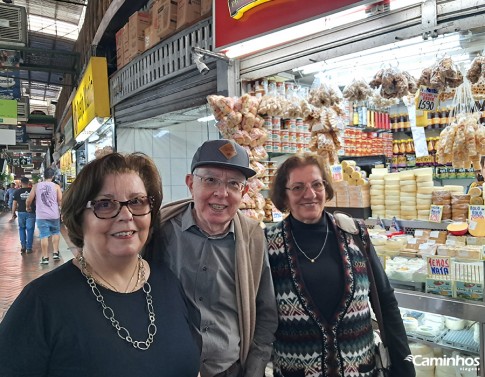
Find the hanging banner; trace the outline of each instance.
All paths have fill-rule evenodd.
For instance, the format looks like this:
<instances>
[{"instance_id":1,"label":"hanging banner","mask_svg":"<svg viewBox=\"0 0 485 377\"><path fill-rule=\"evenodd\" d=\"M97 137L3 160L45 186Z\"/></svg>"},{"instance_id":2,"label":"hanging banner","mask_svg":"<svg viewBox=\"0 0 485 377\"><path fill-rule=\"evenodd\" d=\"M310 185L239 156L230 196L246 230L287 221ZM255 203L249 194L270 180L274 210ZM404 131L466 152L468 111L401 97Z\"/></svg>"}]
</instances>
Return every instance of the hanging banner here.
<instances>
[{"instance_id":1,"label":"hanging banner","mask_svg":"<svg viewBox=\"0 0 485 377\"><path fill-rule=\"evenodd\" d=\"M316 18L321 17L363 2L354 0L328 0L324 1L306 0L273 0L269 1L255 0L215 0L214 23L215 48L219 49L262 35Z\"/></svg>"},{"instance_id":2,"label":"hanging banner","mask_svg":"<svg viewBox=\"0 0 485 377\"><path fill-rule=\"evenodd\" d=\"M0 99L0 124L13 125L17 125L17 101L15 100L10 100Z\"/></svg>"},{"instance_id":3,"label":"hanging banner","mask_svg":"<svg viewBox=\"0 0 485 377\"><path fill-rule=\"evenodd\" d=\"M19 74L18 66L19 67L20 56L18 51L6 50L0 50L0 99L21 99L21 90ZM11 69L16 67L17 69Z\"/></svg>"}]
</instances>

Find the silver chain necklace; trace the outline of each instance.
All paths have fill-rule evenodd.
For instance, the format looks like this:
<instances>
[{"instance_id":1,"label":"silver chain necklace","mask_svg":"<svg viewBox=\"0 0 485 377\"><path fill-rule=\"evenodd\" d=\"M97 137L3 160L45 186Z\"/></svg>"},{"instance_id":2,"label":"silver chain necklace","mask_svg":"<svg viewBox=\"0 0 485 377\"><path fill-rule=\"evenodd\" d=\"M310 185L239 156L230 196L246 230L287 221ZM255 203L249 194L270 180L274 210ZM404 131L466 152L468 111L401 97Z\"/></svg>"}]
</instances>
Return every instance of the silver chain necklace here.
<instances>
[{"instance_id":1,"label":"silver chain necklace","mask_svg":"<svg viewBox=\"0 0 485 377\"><path fill-rule=\"evenodd\" d=\"M300 247L297 242L292 229L291 232L295 245L299 251L303 254L303 256L307 259L312 263L314 263L319 257L322 253L326 244L328 237L328 221L327 219L326 228L326 234L324 242L320 250L317 255L313 258L310 258Z\"/></svg>"},{"instance_id":2,"label":"silver chain necklace","mask_svg":"<svg viewBox=\"0 0 485 377\"><path fill-rule=\"evenodd\" d=\"M154 311L150 285L145 278L144 265L141 263L141 278L144 283L142 288L145 293L149 319L150 322L147 328L148 337L147 337L146 341L134 341L129 332L125 327L121 326L119 322L115 317L113 309L106 305L103 297L97 286L96 281L93 276L89 273L86 261L81 251L77 258L77 259L81 267L82 274L86 277L88 285L89 285L96 299L102 307L102 312L104 317L109 320L111 324L117 331L118 336L122 339L132 344L134 348L144 351L149 349L154 340L154 337L157 331L157 327L155 324L155 315Z\"/></svg>"}]
</instances>

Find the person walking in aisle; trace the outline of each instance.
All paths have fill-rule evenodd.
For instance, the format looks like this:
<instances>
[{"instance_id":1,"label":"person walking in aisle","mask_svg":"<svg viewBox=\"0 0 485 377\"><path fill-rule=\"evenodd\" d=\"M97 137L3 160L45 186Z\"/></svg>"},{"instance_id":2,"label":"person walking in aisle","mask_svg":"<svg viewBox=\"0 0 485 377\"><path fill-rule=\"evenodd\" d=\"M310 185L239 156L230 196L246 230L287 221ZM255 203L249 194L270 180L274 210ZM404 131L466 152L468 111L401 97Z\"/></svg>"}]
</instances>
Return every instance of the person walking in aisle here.
<instances>
[{"instance_id":1,"label":"person walking in aisle","mask_svg":"<svg viewBox=\"0 0 485 377\"><path fill-rule=\"evenodd\" d=\"M327 167L322 157L312 154L290 156L279 166L273 179L270 197L276 208L289 214L285 219L266 230L269 256L279 314L279 325L274 346L274 377L312 376L317 377L341 377L352 376L371 377L377 375L376 358L369 300L370 294L370 270L373 273L392 365L389 375L395 377L414 377L415 373L407 338L395 295L384 270L370 241L365 225L342 213L332 215L325 211L325 202L333 197L334 193ZM370 302L375 309L377 302Z\"/></svg>"},{"instance_id":2,"label":"person walking in aisle","mask_svg":"<svg viewBox=\"0 0 485 377\"><path fill-rule=\"evenodd\" d=\"M40 236L42 254L40 264L49 264L48 248L49 244L49 237L52 237L53 253L53 260L60 260L59 244L60 238L60 209L62 198L62 193L59 186L51 181L53 180L55 173L51 167L44 170L44 181L34 185L26 202L27 211L32 212L32 205L35 199L36 221Z\"/></svg>"},{"instance_id":3,"label":"person walking in aisle","mask_svg":"<svg viewBox=\"0 0 485 377\"><path fill-rule=\"evenodd\" d=\"M202 339L202 349L200 371L202 377L262 377L270 357L277 324L276 304L268 262L263 231L257 222L248 218L238 210L243 196L248 190L247 179L257 174L250 166L247 151L233 141L223 139L207 141L200 146L193 157L190 174L186 175L186 183L192 195L192 199L182 200L168 204L161 209L161 231L155 231L152 242L147 249L147 258L163 259L180 280L188 299L200 312L200 323L196 324Z\"/></svg>"},{"instance_id":4,"label":"person walking in aisle","mask_svg":"<svg viewBox=\"0 0 485 377\"><path fill-rule=\"evenodd\" d=\"M5 193L5 201L7 204L9 209L12 213L11 221L15 220L15 219L17 216L15 211L12 211L13 202L14 194L17 189L15 183L11 183L10 186Z\"/></svg>"},{"instance_id":5,"label":"person walking in aisle","mask_svg":"<svg viewBox=\"0 0 485 377\"><path fill-rule=\"evenodd\" d=\"M198 373L200 349L191 327L187 302L179 282L171 271L161 264L151 265L141 258L140 254L152 231L153 224L158 221L158 214L162 198L162 181L153 160L139 153L125 155L114 153L88 163L81 171L64 196L62 214L71 242L81 250L76 257L29 283L21 292L0 323L0 377L34 377L196 377Z\"/></svg>"},{"instance_id":6,"label":"person walking in aisle","mask_svg":"<svg viewBox=\"0 0 485 377\"><path fill-rule=\"evenodd\" d=\"M26 208L26 201L31 191L31 187L29 187L29 179L25 177L21 177L21 187L15 191L14 196L12 210L18 212L18 218L19 234L21 245L21 253L32 253L33 239L35 224L35 210L28 212Z\"/></svg>"}]
</instances>

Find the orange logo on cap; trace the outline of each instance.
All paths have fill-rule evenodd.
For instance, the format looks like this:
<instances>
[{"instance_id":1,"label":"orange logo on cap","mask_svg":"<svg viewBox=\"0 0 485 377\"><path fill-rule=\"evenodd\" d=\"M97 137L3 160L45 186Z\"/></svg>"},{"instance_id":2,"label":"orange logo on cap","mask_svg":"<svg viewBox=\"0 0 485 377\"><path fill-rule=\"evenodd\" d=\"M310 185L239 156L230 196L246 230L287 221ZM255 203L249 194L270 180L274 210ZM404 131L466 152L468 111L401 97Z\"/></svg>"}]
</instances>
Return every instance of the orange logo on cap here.
<instances>
[{"instance_id":1,"label":"orange logo on cap","mask_svg":"<svg viewBox=\"0 0 485 377\"><path fill-rule=\"evenodd\" d=\"M226 158L228 160L236 156L237 154L237 152L234 145L231 143L227 143L225 144L219 148L219 150Z\"/></svg>"}]
</instances>

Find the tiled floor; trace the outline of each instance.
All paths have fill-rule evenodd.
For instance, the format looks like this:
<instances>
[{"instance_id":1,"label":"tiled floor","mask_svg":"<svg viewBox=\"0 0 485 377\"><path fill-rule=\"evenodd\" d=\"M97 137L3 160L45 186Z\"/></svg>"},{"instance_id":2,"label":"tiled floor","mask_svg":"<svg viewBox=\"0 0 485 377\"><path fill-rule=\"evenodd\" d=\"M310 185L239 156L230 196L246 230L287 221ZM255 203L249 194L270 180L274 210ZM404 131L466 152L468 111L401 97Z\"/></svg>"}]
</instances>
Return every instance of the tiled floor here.
<instances>
[{"instance_id":1,"label":"tiled floor","mask_svg":"<svg viewBox=\"0 0 485 377\"><path fill-rule=\"evenodd\" d=\"M41 254L37 228L34 235L33 254L21 254L17 220L11 221L11 213L2 213L0 216L0 322L13 301L28 282L55 268L61 264L72 259L74 248L70 249L66 240L67 236L65 228L62 229L62 236L60 242L60 247L61 260L54 262L51 255L49 265L39 265ZM52 247L50 244L50 249L52 252Z\"/></svg>"}]
</instances>

